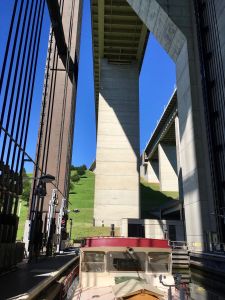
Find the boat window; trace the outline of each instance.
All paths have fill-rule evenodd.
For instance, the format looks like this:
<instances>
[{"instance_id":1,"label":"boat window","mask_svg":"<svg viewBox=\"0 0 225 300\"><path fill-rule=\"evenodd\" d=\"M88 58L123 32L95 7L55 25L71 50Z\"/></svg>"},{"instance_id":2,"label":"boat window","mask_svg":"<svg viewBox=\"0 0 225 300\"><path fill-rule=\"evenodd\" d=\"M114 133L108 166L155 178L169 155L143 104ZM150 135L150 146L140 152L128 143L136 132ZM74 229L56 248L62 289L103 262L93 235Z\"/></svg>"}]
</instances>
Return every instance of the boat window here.
<instances>
[{"instance_id":1,"label":"boat window","mask_svg":"<svg viewBox=\"0 0 225 300\"><path fill-rule=\"evenodd\" d=\"M83 257L82 265L81 266L82 272L104 272L105 270L105 266L104 259L105 253L103 252L84 252Z\"/></svg>"},{"instance_id":2,"label":"boat window","mask_svg":"<svg viewBox=\"0 0 225 300\"><path fill-rule=\"evenodd\" d=\"M107 254L108 270L109 271L145 271L145 260L146 254L143 252L135 252L131 254L132 253L126 252L110 252Z\"/></svg>"},{"instance_id":3,"label":"boat window","mask_svg":"<svg viewBox=\"0 0 225 300\"><path fill-rule=\"evenodd\" d=\"M170 254L168 253L159 253L149 252L148 255L148 271L151 272L157 272L155 273L162 272L169 272L169 262Z\"/></svg>"}]
</instances>

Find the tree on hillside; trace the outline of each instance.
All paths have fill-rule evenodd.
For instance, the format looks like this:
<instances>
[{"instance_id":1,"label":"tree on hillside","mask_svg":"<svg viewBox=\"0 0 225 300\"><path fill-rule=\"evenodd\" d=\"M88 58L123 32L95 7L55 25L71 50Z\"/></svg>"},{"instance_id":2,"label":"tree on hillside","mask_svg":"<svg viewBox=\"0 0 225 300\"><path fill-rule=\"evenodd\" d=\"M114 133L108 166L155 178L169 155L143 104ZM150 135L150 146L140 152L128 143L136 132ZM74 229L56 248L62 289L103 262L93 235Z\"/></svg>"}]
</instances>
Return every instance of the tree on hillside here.
<instances>
[{"instance_id":1,"label":"tree on hillside","mask_svg":"<svg viewBox=\"0 0 225 300\"><path fill-rule=\"evenodd\" d=\"M80 176L83 176L84 175L86 170L87 170L87 168L85 164L84 164L80 166L76 166L72 165L71 166L70 170L74 172L75 173L71 174L71 180L74 182L78 182L80 178Z\"/></svg>"},{"instance_id":2,"label":"tree on hillside","mask_svg":"<svg viewBox=\"0 0 225 300\"><path fill-rule=\"evenodd\" d=\"M80 168L78 168L77 171L78 175L81 176L85 174L85 170L84 170Z\"/></svg>"},{"instance_id":3,"label":"tree on hillside","mask_svg":"<svg viewBox=\"0 0 225 300\"><path fill-rule=\"evenodd\" d=\"M71 170L70 183L69 189L70 193L74 193L72 192L74 188L74 183L77 183L80 179L80 177L84 175L86 170L87 170L87 168L85 164L84 165L78 166L71 165L70 170Z\"/></svg>"},{"instance_id":4,"label":"tree on hillside","mask_svg":"<svg viewBox=\"0 0 225 300\"><path fill-rule=\"evenodd\" d=\"M83 166L82 164L79 168L85 171L87 170L87 168L85 164Z\"/></svg>"},{"instance_id":5,"label":"tree on hillside","mask_svg":"<svg viewBox=\"0 0 225 300\"><path fill-rule=\"evenodd\" d=\"M70 193L73 193L71 191L74 189L74 185L72 181L70 181L69 190Z\"/></svg>"},{"instance_id":6,"label":"tree on hillside","mask_svg":"<svg viewBox=\"0 0 225 300\"><path fill-rule=\"evenodd\" d=\"M80 177L77 173L77 172L73 174L72 174L70 178L72 182L78 182L80 179Z\"/></svg>"}]
</instances>

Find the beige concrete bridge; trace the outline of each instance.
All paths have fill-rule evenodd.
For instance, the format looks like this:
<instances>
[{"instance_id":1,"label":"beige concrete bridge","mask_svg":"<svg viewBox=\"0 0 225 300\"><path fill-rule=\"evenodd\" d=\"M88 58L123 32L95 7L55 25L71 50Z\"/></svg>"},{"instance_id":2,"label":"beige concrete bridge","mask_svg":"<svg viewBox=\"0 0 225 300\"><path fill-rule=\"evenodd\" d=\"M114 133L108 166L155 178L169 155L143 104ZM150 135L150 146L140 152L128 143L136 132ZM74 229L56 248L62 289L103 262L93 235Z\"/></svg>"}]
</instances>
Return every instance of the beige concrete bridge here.
<instances>
[{"instance_id":1,"label":"beige concrete bridge","mask_svg":"<svg viewBox=\"0 0 225 300\"><path fill-rule=\"evenodd\" d=\"M92 1L92 31L93 35L96 109L98 131L97 136L95 203L94 218L97 226L114 224L118 225L121 217L139 218L139 120L138 87L139 74L149 30L153 34L164 49L176 64L177 90L177 106L179 117L179 167L182 171L182 183L186 221L187 238L189 243L196 251L204 248L206 236L210 240L217 230L215 217L210 213L215 210L213 198L212 178L210 174L210 165L204 162L209 161L209 155L206 125L206 117L203 102L198 42L196 34L197 28L193 22L195 8L189 0L180 1L148 0L136 1L106 1ZM166 150L164 145L160 145L160 155L165 157ZM166 178L167 183L169 174L165 174Z\"/></svg>"},{"instance_id":2,"label":"beige concrete bridge","mask_svg":"<svg viewBox=\"0 0 225 300\"><path fill-rule=\"evenodd\" d=\"M141 156L141 163L140 174L147 182L158 183L160 184L160 191L178 191L178 178L180 171L180 162L179 155L180 157L179 148L180 144L179 131L179 124L177 108L177 95L175 90L169 102L165 108L163 113L143 152Z\"/></svg>"},{"instance_id":3,"label":"beige concrete bridge","mask_svg":"<svg viewBox=\"0 0 225 300\"><path fill-rule=\"evenodd\" d=\"M225 0L98 0L91 1L96 112L98 132L97 141L95 202L94 218L96 226L119 224L121 218L139 218L139 91L138 80L149 31L155 37L176 65L177 107L179 118L179 134L178 140L179 164L178 169L182 171L182 185L186 223L187 242L196 251L207 251L212 243L225 243L224 217L225 211L225 136L224 132L225 112L224 108L225 48L224 32L225 24ZM42 106L35 164L35 177L30 208L31 235L39 237L38 248L42 243L41 237L46 230L43 220L47 214L52 187L47 187L47 197L42 175L50 174L60 205L63 198L68 198L70 169L73 139L74 118L79 56L82 1L69 1L47 0L51 24L43 92ZM0 245L7 249L15 245L18 222L18 203L21 192L24 162L30 157L26 151L27 139L35 75L45 4L45 0L33 2L28 1L14 2L11 23L0 78L0 88L3 98L1 109L0 136L1 153L0 166ZM159 152L166 157L166 148L162 144ZM22 91L27 87L26 95L22 92L20 104L18 100ZM29 57L25 64L24 57L29 52ZM27 41L30 28L32 33Z\"/></svg>"},{"instance_id":4,"label":"beige concrete bridge","mask_svg":"<svg viewBox=\"0 0 225 300\"><path fill-rule=\"evenodd\" d=\"M92 20L94 59L95 89L96 100L97 130L96 178L95 189L95 207L94 211L95 225L98 226L114 224L118 227L123 216L139 218L139 105L139 94L138 79L147 40L148 36L148 31L146 27L126 1L92 1Z\"/></svg>"}]
</instances>

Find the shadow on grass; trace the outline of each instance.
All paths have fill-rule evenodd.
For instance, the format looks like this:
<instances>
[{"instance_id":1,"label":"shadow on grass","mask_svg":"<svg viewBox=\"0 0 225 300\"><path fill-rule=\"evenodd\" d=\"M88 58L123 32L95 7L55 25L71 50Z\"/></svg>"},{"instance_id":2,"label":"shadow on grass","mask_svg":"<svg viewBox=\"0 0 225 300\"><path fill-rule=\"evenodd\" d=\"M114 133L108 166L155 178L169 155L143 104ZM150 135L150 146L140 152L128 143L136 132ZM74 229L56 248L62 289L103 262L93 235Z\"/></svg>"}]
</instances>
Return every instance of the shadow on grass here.
<instances>
[{"instance_id":1,"label":"shadow on grass","mask_svg":"<svg viewBox=\"0 0 225 300\"><path fill-rule=\"evenodd\" d=\"M153 189L149 186L147 186L142 183L140 185L140 197L141 213L141 217L142 219L146 218L150 218L152 217L151 212L151 210L159 208L162 205L166 203L170 203L175 201L177 201L172 198L167 196L161 192Z\"/></svg>"}]
</instances>

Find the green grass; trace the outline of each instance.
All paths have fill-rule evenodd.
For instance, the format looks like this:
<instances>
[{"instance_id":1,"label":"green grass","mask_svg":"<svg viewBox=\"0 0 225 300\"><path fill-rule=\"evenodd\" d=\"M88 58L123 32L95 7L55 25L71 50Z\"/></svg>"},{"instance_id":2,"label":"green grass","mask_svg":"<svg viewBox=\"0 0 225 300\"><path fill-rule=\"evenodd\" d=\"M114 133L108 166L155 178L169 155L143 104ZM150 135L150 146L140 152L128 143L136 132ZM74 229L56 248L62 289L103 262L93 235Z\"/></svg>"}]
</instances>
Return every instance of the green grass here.
<instances>
[{"instance_id":1,"label":"green grass","mask_svg":"<svg viewBox=\"0 0 225 300\"><path fill-rule=\"evenodd\" d=\"M107 227L93 227L93 220L94 198L94 188L95 176L93 172L87 170L83 176L82 175L78 182L73 184L73 188L70 191L69 200L71 204L69 205L69 209L73 209L77 208L81 212L76 214L72 213L69 214L69 218L72 218L72 224L73 222L72 231L72 239L78 239L83 237L92 236L106 236L110 234L110 229ZM67 224L68 231L69 229L69 221Z\"/></svg>"},{"instance_id":2,"label":"green grass","mask_svg":"<svg viewBox=\"0 0 225 300\"><path fill-rule=\"evenodd\" d=\"M149 211L153 209L157 208L162 205L170 202L173 201L178 198L178 192L169 192L171 191L165 192L161 192L159 186L159 184L155 183L149 183L141 179L140 188L140 192L141 212L141 218L147 218L151 217Z\"/></svg>"},{"instance_id":3,"label":"green grass","mask_svg":"<svg viewBox=\"0 0 225 300\"><path fill-rule=\"evenodd\" d=\"M21 205L19 221L17 235L17 240L22 240L23 238L25 222L27 218L28 210L29 206L28 208L27 202L21 199L19 199L19 205ZM31 173L27 173L27 176L30 178L34 177L33 176L33 174Z\"/></svg>"},{"instance_id":4,"label":"green grass","mask_svg":"<svg viewBox=\"0 0 225 300\"><path fill-rule=\"evenodd\" d=\"M72 227L72 239L77 239L88 236L106 236L110 234L110 229L107 227L93 227L93 219L94 197L94 188L95 176L93 172L87 170L78 182L74 183L69 195L69 200L71 204L68 205L70 210L77 208L81 212L76 214L71 212L68 217L72 219L73 226ZM159 207L159 206L172 201L178 197L178 192L159 192L159 184L152 183L148 183L141 179L140 189L141 195L141 218L150 218L149 212L151 209ZM17 239L21 240L23 236L25 222L27 217L28 207L25 201L21 201L21 210L19 223L17 235ZM68 220L67 227L68 232L70 226L69 222ZM30 177L33 175L29 174L27 175ZM75 171L72 171L72 175ZM118 231L115 233L118 234Z\"/></svg>"},{"instance_id":5,"label":"green grass","mask_svg":"<svg viewBox=\"0 0 225 300\"><path fill-rule=\"evenodd\" d=\"M28 210L29 207L28 206L26 202L20 199L21 209L19 221L17 235L17 240L22 240L23 238L25 222L27 218Z\"/></svg>"}]
</instances>

